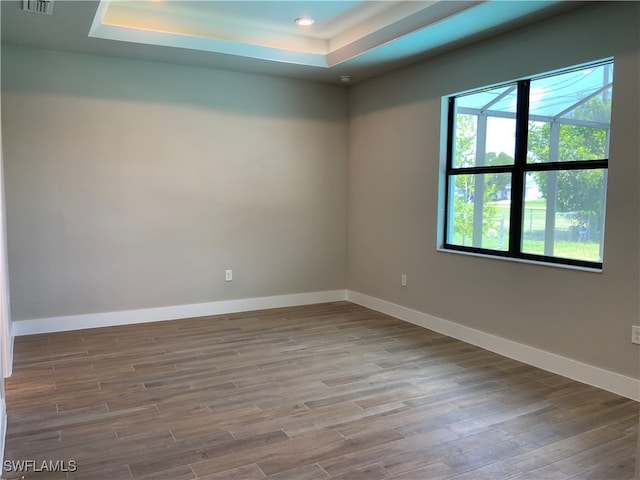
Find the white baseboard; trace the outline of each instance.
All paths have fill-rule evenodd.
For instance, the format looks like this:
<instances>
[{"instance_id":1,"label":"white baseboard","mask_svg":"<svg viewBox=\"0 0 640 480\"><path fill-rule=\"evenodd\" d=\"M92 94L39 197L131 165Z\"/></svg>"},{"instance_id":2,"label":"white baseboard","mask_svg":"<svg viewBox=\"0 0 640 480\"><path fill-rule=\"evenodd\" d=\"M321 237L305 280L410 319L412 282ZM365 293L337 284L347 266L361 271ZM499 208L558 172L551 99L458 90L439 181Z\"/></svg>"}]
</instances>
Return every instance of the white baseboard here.
<instances>
[{"instance_id":1,"label":"white baseboard","mask_svg":"<svg viewBox=\"0 0 640 480\"><path fill-rule=\"evenodd\" d=\"M12 375L13 360L13 356L14 344L15 336L13 332L13 328L12 327L9 336L7 348L8 352L5 354L4 363L4 369L3 374L6 379Z\"/></svg>"},{"instance_id":2,"label":"white baseboard","mask_svg":"<svg viewBox=\"0 0 640 480\"><path fill-rule=\"evenodd\" d=\"M194 304L110 312L13 321L13 335L18 336L94 328L188 318L258 310L346 300L346 289L329 291L240 299Z\"/></svg>"},{"instance_id":3,"label":"white baseboard","mask_svg":"<svg viewBox=\"0 0 640 480\"><path fill-rule=\"evenodd\" d=\"M393 303L353 291L347 291L347 297L349 301L414 324L486 349L502 355L528 364L620 395L640 402L640 380L626 376L513 341L459 324L445 320Z\"/></svg>"},{"instance_id":4,"label":"white baseboard","mask_svg":"<svg viewBox=\"0 0 640 480\"><path fill-rule=\"evenodd\" d=\"M4 467L5 447L6 443L7 423L6 405L5 398L1 396L0 403L0 466ZM4 471L3 467L0 471Z\"/></svg>"}]
</instances>

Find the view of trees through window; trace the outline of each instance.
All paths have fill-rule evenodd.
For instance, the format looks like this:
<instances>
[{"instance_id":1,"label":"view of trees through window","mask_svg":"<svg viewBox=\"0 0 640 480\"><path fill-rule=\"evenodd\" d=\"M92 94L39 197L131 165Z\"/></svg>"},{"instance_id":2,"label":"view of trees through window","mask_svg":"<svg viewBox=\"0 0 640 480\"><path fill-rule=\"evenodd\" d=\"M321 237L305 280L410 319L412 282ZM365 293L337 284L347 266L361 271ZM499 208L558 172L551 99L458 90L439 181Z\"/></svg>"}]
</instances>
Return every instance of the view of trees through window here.
<instances>
[{"instance_id":1,"label":"view of trees through window","mask_svg":"<svg viewBox=\"0 0 640 480\"><path fill-rule=\"evenodd\" d=\"M603 249L613 63L607 62L458 96L450 99L450 148L447 171L448 195L445 245L523 257L536 256L575 260L588 266L602 265ZM516 154L516 132L527 139L526 149L520 148ZM512 228L513 222L518 222L518 228Z\"/></svg>"}]
</instances>

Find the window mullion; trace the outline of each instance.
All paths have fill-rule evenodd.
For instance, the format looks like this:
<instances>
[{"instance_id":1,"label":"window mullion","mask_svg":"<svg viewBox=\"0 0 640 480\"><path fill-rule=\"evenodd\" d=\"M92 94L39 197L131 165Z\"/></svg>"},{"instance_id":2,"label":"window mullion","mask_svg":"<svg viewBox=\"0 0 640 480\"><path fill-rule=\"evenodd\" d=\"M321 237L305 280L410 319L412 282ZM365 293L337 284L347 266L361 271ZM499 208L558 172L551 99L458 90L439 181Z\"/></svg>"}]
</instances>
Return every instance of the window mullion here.
<instances>
[{"instance_id":1,"label":"window mullion","mask_svg":"<svg viewBox=\"0 0 640 480\"><path fill-rule=\"evenodd\" d=\"M456 105L454 97L450 97L448 101L447 135L446 165L445 168L446 173L445 188L444 222L444 243L446 244L452 242L453 222L450 221L449 216L451 207L450 202L452 202L450 187L450 177L449 175L452 170L453 166L455 126L455 115Z\"/></svg>"},{"instance_id":2,"label":"window mullion","mask_svg":"<svg viewBox=\"0 0 640 480\"><path fill-rule=\"evenodd\" d=\"M545 220L544 253L545 256L554 256L555 241L557 200L557 170L552 170L548 172L547 185ZM560 137L560 125L558 121L554 120L550 125L549 156L549 162L558 161L560 157L559 151Z\"/></svg>"},{"instance_id":3,"label":"window mullion","mask_svg":"<svg viewBox=\"0 0 640 480\"><path fill-rule=\"evenodd\" d=\"M519 255L521 252L522 234L522 222L524 195L524 181L527 157L528 123L530 80L523 80L518 83L517 107L516 116L516 133L514 166L512 178L512 186L510 219L509 252L513 255Z\"/></svg>"},{"instance_id":4,"label":"window mullion","mask_svg":"<svg viewBox=\"0 0 640 480\"><path fill-rule=\"evenodd\" d=\"M472 244L475 247L482 247L483 228L484 220L485 192L485 175L478 174L475 176L473 225ZM478 116L477 121L476 144L476 166L481 167L485 166L486 160L486 147L487 125L488 119L486 114L481 112Z\"/></svg>"}]
</instances>

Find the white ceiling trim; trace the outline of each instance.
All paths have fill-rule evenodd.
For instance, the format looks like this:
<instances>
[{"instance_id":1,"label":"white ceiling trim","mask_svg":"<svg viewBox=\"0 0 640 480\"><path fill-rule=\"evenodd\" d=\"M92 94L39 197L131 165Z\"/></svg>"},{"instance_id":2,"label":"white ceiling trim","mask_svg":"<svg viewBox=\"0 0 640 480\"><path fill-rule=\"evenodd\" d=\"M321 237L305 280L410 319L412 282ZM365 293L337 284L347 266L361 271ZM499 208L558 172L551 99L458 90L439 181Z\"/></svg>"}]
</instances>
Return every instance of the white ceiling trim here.
<instances>
[{"instance_id":1,"label":"white ceiling trim","mask_svg":"<svg viewBox=\"0 0 640 480\"><path fill-rule=\"evenodd\" d=\"M91 29L89 36L104 39L168 47L180 48L225 54L300 65L329 68L325 55L293 51L258 45L254 45L226 40L214 39L181 34L162 32L108 25L102 25Z\"/></svg>"},{"instance_id":2,"label":"white ceiling trim","mask_svg":"<svg viewBox=\"0 0 640 480\"><path fill-rule=\"evenodd\" d=\"M215 25L216 30L189 33L189 27L174 18L160 29L135 25L136 19L133 15L128 20L124 14L113 14L113 8L119 9L122 3L111 0L101 0L89 32L89 37L141 44L196 50L320 68L331 68L392 43L421 32L423 35L446 20L454 30L456 19L470 13L478 7L489 3L481 1L454 2L440 1L408 1L386 2L389 6L383 9L378 6L376 15L360 22L326 40L308 35L290 35L257 30L244 31L238 26Z\"/></svg>"}]
</instances>

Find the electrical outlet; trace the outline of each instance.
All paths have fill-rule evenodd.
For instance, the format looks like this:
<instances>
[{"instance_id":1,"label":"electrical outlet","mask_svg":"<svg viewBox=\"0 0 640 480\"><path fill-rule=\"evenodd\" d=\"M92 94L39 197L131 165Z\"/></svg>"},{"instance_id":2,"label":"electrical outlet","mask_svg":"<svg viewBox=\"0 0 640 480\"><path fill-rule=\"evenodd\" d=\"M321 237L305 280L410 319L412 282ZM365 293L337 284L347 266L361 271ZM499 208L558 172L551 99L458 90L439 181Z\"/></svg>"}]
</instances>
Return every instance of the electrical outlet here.
<instances>
[{"instance_id":1,"label":"electrical outlet","mask_svg":"<svg viewBox=\"0 0 640 480\"><path fill-rule=\"evenodd\" d=\"M632 343L636 344L640 344L640 326L636 325L632 325L632 340L631 338Z\"/></svg>"},{"instance_id":2,"label":"electrical outlet","mask_svg":"<svg viewBox=\"0 0 640 480\"><path fill-rule=\"evenodd\" d=\"M401 286L406 287L407 285L407 276L406 274L402 274L401 277Z\"/></svg>"},{"instance_id":3,"label":"electrical outlet","mask_svg":"<svg viewBox=\"0 0 640 480\"><path fill-rule=\"evenodd\" d=\"M225 281L227 281L228 282L233 280L233 274L232 270L225 270Z\"/></svg>"}]
</instances>

